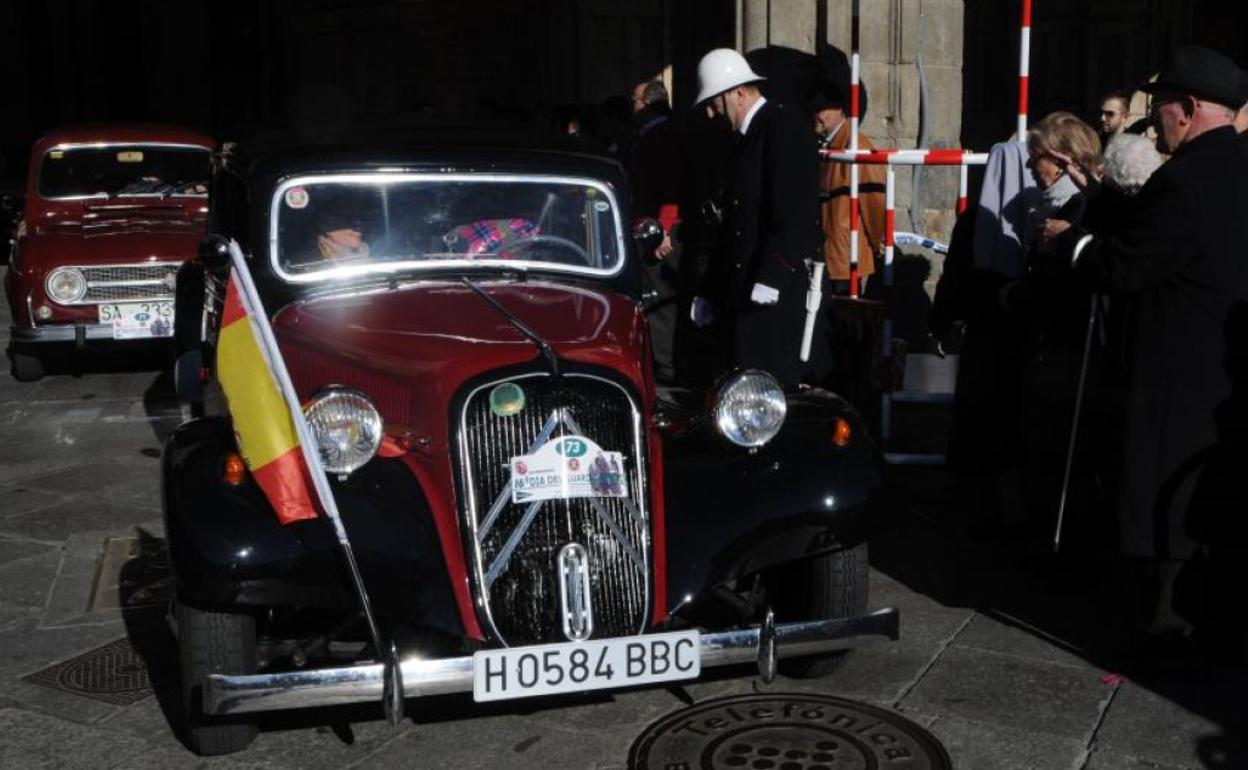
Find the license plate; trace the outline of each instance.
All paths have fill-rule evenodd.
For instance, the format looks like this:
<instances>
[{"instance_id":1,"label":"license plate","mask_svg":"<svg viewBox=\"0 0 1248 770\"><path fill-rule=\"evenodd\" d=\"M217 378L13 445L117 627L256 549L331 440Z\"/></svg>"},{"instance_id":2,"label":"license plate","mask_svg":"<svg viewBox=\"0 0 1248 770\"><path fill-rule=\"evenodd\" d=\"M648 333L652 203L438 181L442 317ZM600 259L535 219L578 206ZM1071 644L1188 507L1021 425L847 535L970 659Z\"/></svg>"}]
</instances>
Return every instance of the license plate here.
<instances>
[{"instance_id":1,"label":"license plate","mask_svg":"<svg viewBox=\"0 0 1248 770\"><path fill-rule=\"evenodd\" d=\"M174 306L172 302L144 302L140 303L104 304L99 306L99 322L103 324L111 324L114 339L125 339L167 337L173 336Z\"/></svg>"},{"instance_id":2,"label":"license plate","mask_svg":"<svg viewBox=\"0 0 1248 770\"><path fill-rule=\"evenodd\" d=\"M480 702L632 686L696 678L700 673L700 644L697 630L662 634L562 643L475 652L473 658L474 680L474 700Z\"/></svg>"}]
</instances>

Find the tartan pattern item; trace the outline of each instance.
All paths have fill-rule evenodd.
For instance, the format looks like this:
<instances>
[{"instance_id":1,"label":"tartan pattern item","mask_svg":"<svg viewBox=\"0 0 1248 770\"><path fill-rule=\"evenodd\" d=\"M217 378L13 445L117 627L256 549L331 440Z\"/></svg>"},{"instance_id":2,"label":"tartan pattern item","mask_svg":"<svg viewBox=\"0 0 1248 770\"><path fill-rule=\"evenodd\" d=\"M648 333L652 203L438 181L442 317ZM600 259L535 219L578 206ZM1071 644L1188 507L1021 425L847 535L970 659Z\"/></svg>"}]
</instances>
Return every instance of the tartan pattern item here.
<instances>
[{"instance_id":1,"label":"tartan pattern item","mask_svg":"<svg viewBox=\"0 0 1248 770\"><path fill-rule=\"evenodd\" d=\"M452 250L463 249L467 255L486 255L504 259L514 258L512 254L503 248L509 243L526 239L539 234L540 229L525 218L482 220L458 227L450 231L444 239Z\"/></svg>"}]
</instances>

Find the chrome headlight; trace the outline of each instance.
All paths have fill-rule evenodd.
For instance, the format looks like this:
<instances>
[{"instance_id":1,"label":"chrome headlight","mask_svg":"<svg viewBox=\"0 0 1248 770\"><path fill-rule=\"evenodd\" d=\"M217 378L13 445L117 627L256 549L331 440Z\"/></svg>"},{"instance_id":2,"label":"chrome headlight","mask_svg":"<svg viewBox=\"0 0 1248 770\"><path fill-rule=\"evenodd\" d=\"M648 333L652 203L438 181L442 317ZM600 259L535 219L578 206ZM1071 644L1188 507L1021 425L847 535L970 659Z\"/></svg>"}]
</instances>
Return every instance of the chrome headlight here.
<instances>
[{"instance_id":1,"label":"chrome headlight","mask_svg":"<svg viewBox=\"0 0 1248 770\"><path fill-rule=\"evenodd\" d=\"M383 432L382 420L376 408L364 394L353 390L334 388L322 392L304 407L304 414L317 446L326 471L335 474L346 475L361 467L375 455L381 443Z\"/></svg>"},{"instance_id":2,"label":"chrome headlight","mask_svg":"<svg viewBox=\"0 0 1248 770\"><path fill-rule=\"evenodd\" d=\"M46 292L51 299L62 304L69 304L77 302L85 296L87 289L87 283L81 271L75 268L59 268L52 271L48 276L45 282Z\"/></svg>"},{"instance_id":3,"label":"chrome headlight","mask_svg":"<svg viewBox=\"0 0 1248 770\"><path fill-rule=\"evenodd\" d=\"M713 414L717 427L724 436L734 443L746 447L759 447L770 441L779 431L783 424L787 410L787 403L783 390L775 378L766 372L755 370L746 370L730 377L722 384L716 396Z\"/></svg>"}]
</instances>

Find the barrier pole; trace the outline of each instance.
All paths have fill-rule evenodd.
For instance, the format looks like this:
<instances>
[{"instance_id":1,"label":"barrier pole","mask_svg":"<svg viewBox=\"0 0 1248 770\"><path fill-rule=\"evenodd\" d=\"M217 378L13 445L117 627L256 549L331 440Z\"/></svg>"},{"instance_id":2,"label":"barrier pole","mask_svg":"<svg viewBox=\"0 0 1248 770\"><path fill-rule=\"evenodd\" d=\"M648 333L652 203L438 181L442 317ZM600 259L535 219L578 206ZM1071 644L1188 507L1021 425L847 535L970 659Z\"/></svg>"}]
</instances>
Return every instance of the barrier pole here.
<instances>
[{"instance_id":1,"label":"barrier pole","mask_svg":"<svg viewBox=\"0 0 1248 770\"><path fill-rule=\"evenodd\" d=\"M867 151L831 150L820 151L825 159L837 162L855 164L884 165L917 165L940 166L981 165L987 164L987 153L978 153L957 149L947 149L939 148L908 150L880 149Z\"/></svg>"},{"instance_id":2,"label":"barrier pole","mask_svg":"<svg viewBox=\"0 0 1248 770\"><path fill-rule=\"evenodd\" d=\"M895 196L896 174L894 166L889 164L886 171L886 197L884 247L884 261L882 272L886 302L891 299L891 289L893 285L893 265L895 246ZM885 442L889 438L891 427L891 382L882 388L881 419L881 441ZM892 354L892 318L886 307L881 344L881 356L891 362Z\"/></svg>"},{"instance_id":3,"label":"barrier pole","mask_svg":"<svg viewBox=\"0 0 1248 770\"><path fill-rule=\"evenodd\" d=\"M1020 142L1025 139L1027 130L1029 75L1030 41L1032 9L1032 0L1022 0L1022 12L1020 36L1019 86L1018 101L1017 138Z\"/></svg>"},{"instance_id":4,"label":"barrier pole","mask_svg":"<svg viewBox=\"0 0 1248 770\"><path fill-rule=\"evenodd\" d=\"M961 214L966 211L968 203L969 171L969 167L967 163L963 163L960 167L959 176L959 188L957 204L957 213Z\"/></svg>"},{"instance_id":5,"label":"barrier pole","mask_svg":"<svg viewBox=\"0 0 1248 770\"><path fill-rule=\"evenodd\" d=\"M860 0L852 0L851 38L850 126L849 152L857 152L859 148L860 94ZM855 164L851 166L850 179L850 232L849 237L850 297L859 298L859 166Z\"/></svg>"}]
</instances>

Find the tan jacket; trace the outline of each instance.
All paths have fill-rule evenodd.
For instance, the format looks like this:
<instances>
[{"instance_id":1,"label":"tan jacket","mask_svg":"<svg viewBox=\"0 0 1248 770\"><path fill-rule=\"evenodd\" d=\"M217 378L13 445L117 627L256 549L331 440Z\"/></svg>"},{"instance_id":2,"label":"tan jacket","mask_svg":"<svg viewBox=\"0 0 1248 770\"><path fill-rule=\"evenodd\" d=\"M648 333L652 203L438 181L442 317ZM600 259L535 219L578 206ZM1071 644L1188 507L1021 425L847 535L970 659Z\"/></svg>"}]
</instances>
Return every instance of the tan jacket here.
<instances>
[{"instance_id":1,"label":"tan jacket","mask_svg":"<svg viewBox=\"0 0 1248 770\"><path fill-rule=\"evenodd\" d=\"M849 279L850 205L849 189L851 172L850 164L824 160L821 177L821 192L830 193L832 197L821 204L821 224L825 236L823 251L829 278L839 280ZM874 272L874 256L883 253L883 243L885 232L885 190L886 168L880 165L861 164L859 175L859 274L864 277ZM849 123L847 119L837 131L827 149L845 150L849 143ZM867 136L859 132L859 148L873 150L875 146Z\"/></svg>"}]
</instances>

